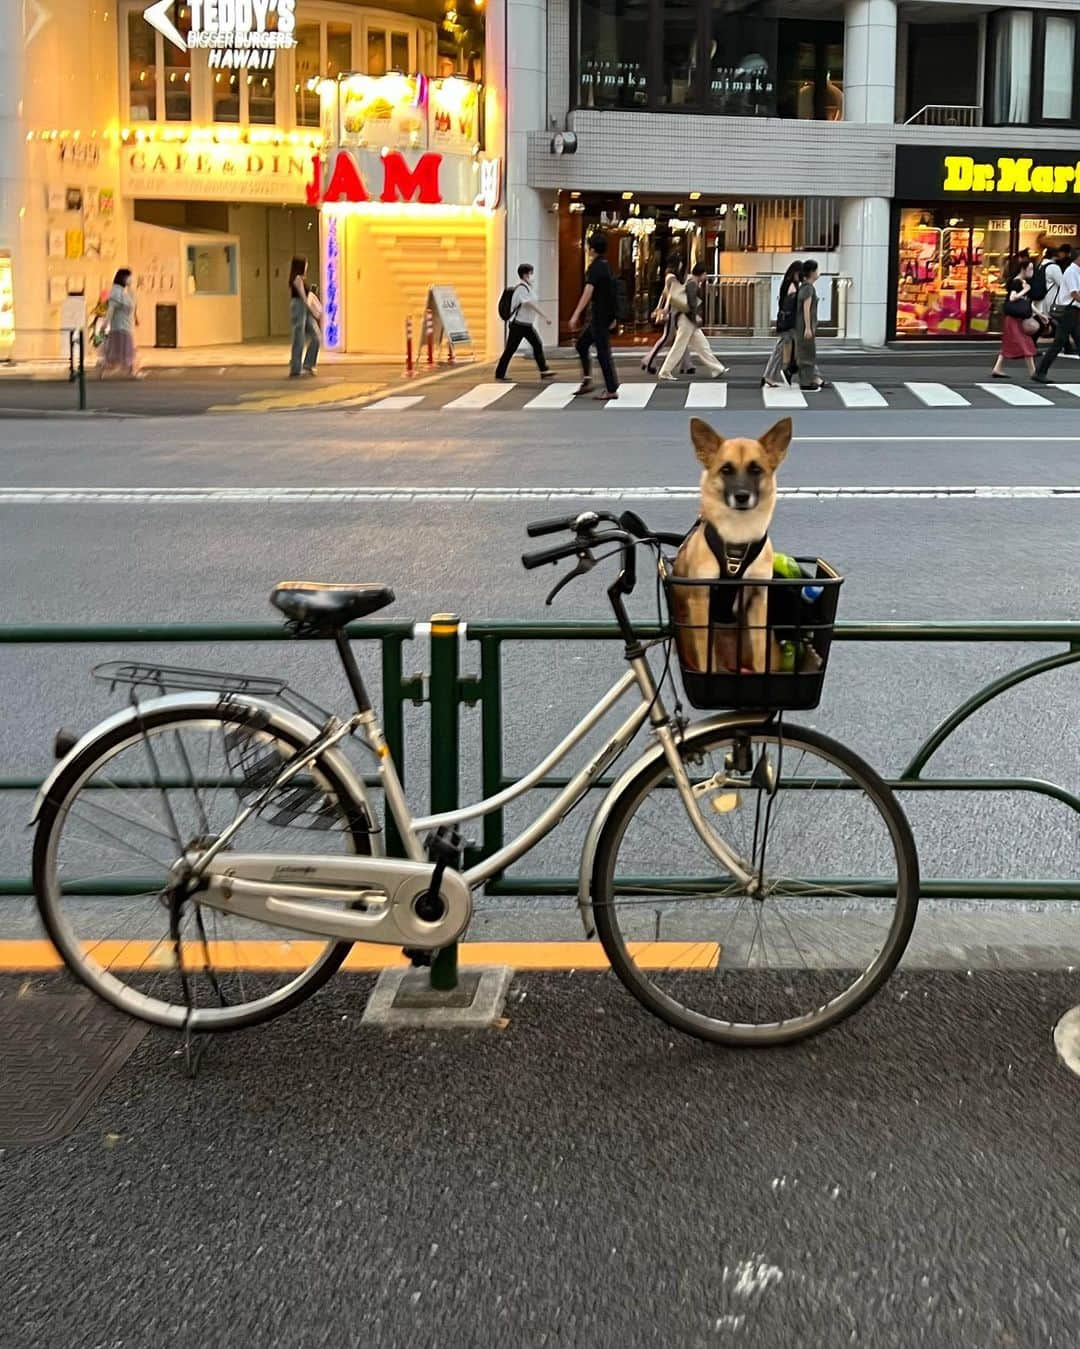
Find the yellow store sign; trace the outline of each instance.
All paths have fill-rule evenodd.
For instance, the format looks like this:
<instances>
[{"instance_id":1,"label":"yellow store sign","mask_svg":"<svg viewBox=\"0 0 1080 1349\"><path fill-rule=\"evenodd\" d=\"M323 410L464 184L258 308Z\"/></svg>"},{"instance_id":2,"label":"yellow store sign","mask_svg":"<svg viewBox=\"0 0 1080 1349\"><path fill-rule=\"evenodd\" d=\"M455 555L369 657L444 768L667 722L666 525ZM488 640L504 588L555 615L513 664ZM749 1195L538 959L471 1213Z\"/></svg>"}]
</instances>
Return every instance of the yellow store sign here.
<instances>
[{"instance_id":1,"label":"yellow store sign","mask_svg":"<svg viewBox=\"0 0 1080 1349\"><path fill-rule=\"evenodd\" d=\"M992 162L981 162L968 155L945 155L943 160L945 173L941 186L944 193L1020 195L1028 194L1047 195L1080 195L1080 160L1067 164L1051 164L1038 162L1034 157L1000 156Z\"/></svg>"}]
</instances>

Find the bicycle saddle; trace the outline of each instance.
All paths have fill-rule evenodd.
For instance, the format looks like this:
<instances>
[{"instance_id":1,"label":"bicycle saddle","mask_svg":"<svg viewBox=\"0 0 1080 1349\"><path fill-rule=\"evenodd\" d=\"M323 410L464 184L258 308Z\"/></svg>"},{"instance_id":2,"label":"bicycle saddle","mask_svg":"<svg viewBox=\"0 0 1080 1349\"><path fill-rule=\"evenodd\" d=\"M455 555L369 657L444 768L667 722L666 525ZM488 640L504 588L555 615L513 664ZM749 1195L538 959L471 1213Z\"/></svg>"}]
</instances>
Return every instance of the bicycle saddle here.
<instances>
[{"instance_id":1,"label":"bicycle saddle","mask_svg":"<svg viewBox=\"0 0 1080 1349\"><path fill-rule=\"evenodd\" d=\"M271 602L288 617L299 622L327 628L339 628L358 618L365 617L390 605L396 599L393 590L385 585L366 583L325 583L301 581L286 581L277 584L271 594Z\"/></svg>"}]
</instances>

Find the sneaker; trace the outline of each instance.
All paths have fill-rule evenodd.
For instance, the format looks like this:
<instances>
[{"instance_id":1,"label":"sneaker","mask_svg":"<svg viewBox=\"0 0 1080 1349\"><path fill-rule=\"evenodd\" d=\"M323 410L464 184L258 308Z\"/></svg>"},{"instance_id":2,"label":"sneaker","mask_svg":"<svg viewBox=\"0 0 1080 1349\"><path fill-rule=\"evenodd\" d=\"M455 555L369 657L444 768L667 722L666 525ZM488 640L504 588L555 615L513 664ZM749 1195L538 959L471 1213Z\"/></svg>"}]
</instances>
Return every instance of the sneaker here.
<instances>
[{"instance_id":1,"label":"sneaker","mask_svg":"<svg viewBox=\"0 0 1080 1349\"><path fill-rule=\"evenodd\" d=\"M584 379L578 388L574 392L573 397L581 396L590 393L593 387L591 379Z\"/></svg>"},{"instance_id":2,"label":"sneaker","mask_svg":"<svg viewBox=\"0 0 1080 1349\"><path fill-rule=\"evenodd\" d=\"M728 374L729 372L729 368L725 366L720 366L719 368L710 370L710 377L716 379Z\"/></svg>"},{"instance_id":3,"label":"sneaker","mask_svg":"<svg viewBox=\"0 0 1080 1349\"><path fill-rule=\"evenodd\" d=\"M661 373L657 376L658 382L668 382L677 383L679 382L677 376L670 374L665 374Z\"/></svg>"},{"instance_id":4,"label":"sneaker","mask_svg":"<svg viewBox=\"0 0 1080 1349\"><path fill-rule=\"evenodd\" d=\"M1044 375L1036 373L1031 376L1032 383L1034 382L1045 385L1050 385L1052 382Z\"/></svg>"},{"instance_id":5,"label":"sneaker","mask_svg":"<svg viewBox=\"0 0 1080 1349\"><path fill-rule=\"evenodd\" d=\"M550 370L546 370L539 373L541 380L547 380L554 379L556 376L554 371Z\"/></svg>"}]
</instances>

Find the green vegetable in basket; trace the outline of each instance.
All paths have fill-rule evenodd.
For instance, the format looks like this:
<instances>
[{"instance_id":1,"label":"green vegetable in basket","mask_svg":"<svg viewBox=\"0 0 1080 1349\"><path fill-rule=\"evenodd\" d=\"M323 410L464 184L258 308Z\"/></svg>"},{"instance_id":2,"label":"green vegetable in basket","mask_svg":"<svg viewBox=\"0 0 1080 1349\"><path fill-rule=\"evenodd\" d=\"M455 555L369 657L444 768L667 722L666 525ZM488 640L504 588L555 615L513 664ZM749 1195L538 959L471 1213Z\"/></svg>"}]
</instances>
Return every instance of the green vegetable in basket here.
<instances>
[{"instance_id":1,"label":"green vegetable in basket","mask_svg":"<svg viewBox=\"0 0 1080 1349\"><path fill-rule=\"evenodd\" d=\"M773 574L775 578L802 579L803 573L799 563L791 556L778 552L773 555Z\"/></svg>"},{"instance_id":2,"label":"green vegetable in basket","mask_svg":"<svg viewBox=\"0 0 1080 1349\"><path fill-rule=\"evenodd\" d=\"M780 651L779 672L786 673L794 673L796 668L797 652L795 641L786 640L780 643Z\"/></svg>"}]
</instances>

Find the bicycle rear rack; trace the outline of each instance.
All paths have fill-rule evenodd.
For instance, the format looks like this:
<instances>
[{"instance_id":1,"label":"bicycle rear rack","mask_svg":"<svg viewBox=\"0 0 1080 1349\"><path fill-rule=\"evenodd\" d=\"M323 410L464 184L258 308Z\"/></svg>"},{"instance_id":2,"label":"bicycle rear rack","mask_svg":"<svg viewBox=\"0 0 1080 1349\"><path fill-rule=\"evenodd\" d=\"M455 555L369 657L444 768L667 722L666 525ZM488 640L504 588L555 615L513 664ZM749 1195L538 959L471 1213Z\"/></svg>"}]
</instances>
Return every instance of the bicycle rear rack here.
<instances>
[{"instance_id":1,"label":"bicycle rear rack","mask_svg":"<svg viewBox=\"0 0 1080 1349\"><path fill-rule=\"evenodd\" d=\"M187 691L242 695L273 700L323 726L331 717L331 713L297 692L283 681L272 677L168 666L150 662L111 661L94 666L91 671L92 677L109 684L111 691L122 685L137 689L147 689L161 694L171 691Z\"/></svg>"}]
</instances>

